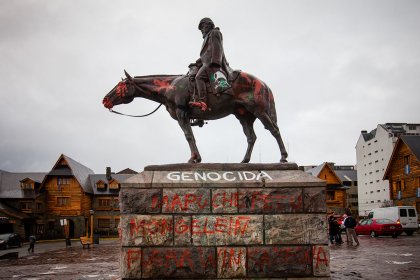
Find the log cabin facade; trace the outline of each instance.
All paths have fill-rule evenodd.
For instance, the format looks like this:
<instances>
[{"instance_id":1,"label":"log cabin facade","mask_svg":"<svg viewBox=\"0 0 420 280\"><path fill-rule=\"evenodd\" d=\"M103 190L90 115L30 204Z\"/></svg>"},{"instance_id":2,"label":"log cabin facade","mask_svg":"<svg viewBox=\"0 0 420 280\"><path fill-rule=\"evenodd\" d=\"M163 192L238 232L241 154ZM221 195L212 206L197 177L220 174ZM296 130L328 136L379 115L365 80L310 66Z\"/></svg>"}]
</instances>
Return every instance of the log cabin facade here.
<instances>
[{"instance_id":1,"label":"log cabin facade","mask_svg":"<svg viewBox=\"0 0 420 280\"><path fill-rule=\"evenodd\" d=\"M327 185L326 192L326 196L327 212L330 213L334 212L334 213L342 215L347 207L346 190L349 189L349 186L345 186L339 176L334 169L334 164L325 162L324 163L306 171L316 177L325 181Z\"/></svg>"},{"instance_id":2,"label":"log cabin facade","mask_svg":"<svg viewBox=\"0 0 420 280\"><path fill-rule=\"evenodd\" d=\"M65 155L61 155L49 173L15 173L0 170L0 233L15 232L26 238L34 234L40 239L51 239L67 237L74 238L87 235L90 229L90 220L93 214L94 229L97 233L107 236L114 236L118 234L119 212L118 196L121 182L137 173L130 169L121 171L130 174L112 174L110 168L106 168L109 174L96 174L89 168Z\"/></svg>"},{"instance_id":3,"label":"log cabin facade","mask_svg":"<svg viewBox=\"0 0 420 280\"><path fill-rule=\"evenodd\" d=\"M399 137L395 145L388 165L384 175L384 180L389 180L390 192L390 198L395 206L412 206L416 207L418 213L420 213L420 135L404 135Z\"/></svg>"}]
</instances>

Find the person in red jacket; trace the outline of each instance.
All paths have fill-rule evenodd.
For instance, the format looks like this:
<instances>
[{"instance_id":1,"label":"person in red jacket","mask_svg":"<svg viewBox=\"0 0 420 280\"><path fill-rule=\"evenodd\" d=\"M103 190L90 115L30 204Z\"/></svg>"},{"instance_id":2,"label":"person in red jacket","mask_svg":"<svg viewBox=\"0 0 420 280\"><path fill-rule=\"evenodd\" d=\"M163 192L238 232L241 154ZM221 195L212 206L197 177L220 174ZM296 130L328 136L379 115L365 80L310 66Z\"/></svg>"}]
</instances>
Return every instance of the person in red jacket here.
<instances>
[{"instance_id":1,"label":"person in red jacket","mask_svg":"<svg viewBox=\"0 0 420 280\"><path fill-rule=\"evenodd\" d=\"M200 68L195 76L195 77L198 94L198 101L192 101L188 104L192 106L200 107L204 112L207 108L207 101L206 82L209 78L209 77L221 69L225 69L229 67L224 54L223 45L223 38L219 28L214 25L213 21L209 18L203 18L199 23L198 28L202 33L204 39L200 53L200 57L195 63L189 64Z\"/></svg>"}]
</instances>

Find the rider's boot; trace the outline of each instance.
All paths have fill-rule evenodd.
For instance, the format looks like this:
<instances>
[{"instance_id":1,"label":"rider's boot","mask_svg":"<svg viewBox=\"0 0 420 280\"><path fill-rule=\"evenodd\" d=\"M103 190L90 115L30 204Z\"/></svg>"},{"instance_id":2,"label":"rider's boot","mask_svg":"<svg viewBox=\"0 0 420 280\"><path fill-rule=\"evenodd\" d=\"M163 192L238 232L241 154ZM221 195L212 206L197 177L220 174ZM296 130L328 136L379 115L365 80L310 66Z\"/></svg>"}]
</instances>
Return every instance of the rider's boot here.
<instances>
[{"instance_id":1,"label":"rider's boot","mask_svg":"<svg viewBox=\"0 0 420 280\"><path fill-rule=\"evenodd\" d=\"M207 110L206 95L206 86L205 81L204 81L200 79L196 79L196 83L198 94L198 101L191 101L190 100L189 105L195 107L199 107L202 111L206 111Z\"/></svg>"}]
</instances>

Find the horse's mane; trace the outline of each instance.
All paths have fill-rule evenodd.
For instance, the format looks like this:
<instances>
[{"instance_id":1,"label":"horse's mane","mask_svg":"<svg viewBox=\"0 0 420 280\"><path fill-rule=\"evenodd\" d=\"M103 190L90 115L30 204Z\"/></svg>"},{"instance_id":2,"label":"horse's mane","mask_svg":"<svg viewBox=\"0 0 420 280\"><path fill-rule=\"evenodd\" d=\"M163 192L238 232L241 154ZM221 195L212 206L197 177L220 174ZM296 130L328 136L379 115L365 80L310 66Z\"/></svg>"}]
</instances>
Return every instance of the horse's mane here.
<instances>
[{"instance_id":1,"label":"horse's mane","mask_svg":"<svg viewBox=\"0 0 420 280\"><path fill-rule=\"evenodd\" d=\"M134 76L134 78L145 78L160 77L180 77L185 75L179 74L171 75L167 74L163 74L161 75L152 75L138 76Z\"/></svg>"}]
</instances>

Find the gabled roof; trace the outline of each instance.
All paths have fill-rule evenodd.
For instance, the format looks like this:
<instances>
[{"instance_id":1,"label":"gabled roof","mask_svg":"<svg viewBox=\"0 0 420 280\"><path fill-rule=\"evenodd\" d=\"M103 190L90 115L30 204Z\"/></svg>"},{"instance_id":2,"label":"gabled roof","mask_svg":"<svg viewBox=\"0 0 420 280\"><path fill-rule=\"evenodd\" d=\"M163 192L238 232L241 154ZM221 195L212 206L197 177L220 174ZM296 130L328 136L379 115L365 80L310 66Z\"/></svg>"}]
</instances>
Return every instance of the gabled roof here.
<instances>
[{"instance_id":1,"label":"gabled roof","mask_svg":"<svg viewBox=\"0 0 420 280\"><path fill-rule=\"evenodd\" d=\"M122 170L116 173L119 174L137 174L139 173L129 168L125 168L127 169Z\"/></svg>"},{"instance_id":2,"label":"gabled roof","mask_svg":"<svg viewBox=\"0 0 420 280\"><path fill-rule=\"evenodd\" d=\"M333 174L338 181L341 186L337 186L334 188L338 188L347 189L347 187L343 186L342 185L342 180L338 174L337 175L337 170L334 170L329 163L325 162L313 168L306 171L308 173L319 178L320 172L321 173L325 168L330 169L333 173ZM320 178L321 179L323 180L323 178ZM329 186L331 186L330 184Z\"/></svg>"},{"instance_id":3,"label":"gabled roof","mask_svg":"<svg viewBox=\"0 0 420 280\"><path fill-rule=\"evenodd\" d=\"M30 216L11 207L10 207L4 203L0 202L0 213L3 213L7 215L15 218L20 219L30 218Z\"/></svg>"},{"instance_id":4,"label":"gabled roof","mask_svg":"<svg viewBox=\"0 0 420 280\"><path fill-rule=\"evenodd\" d=\"M383 178L384 180L388 180L389 178L389 173L395 157L401 145L404 144L408 147L412 154L416 157L419 162L420 160L420 136L418 135L403 135L398 138L398 139L395 145L391 156Z\"/></svg>"},{"instance_id":5,"label":"gabled roof","mask_svg":"<svg viewBox=\"0 0 420 280\"><path fill-rule=\"evenodd\" d=\"M327 163L325 162L313 168L306 171L308 173L316 177L318 177L318 176L324 167Z\"/></svg>"},{"instance_id":6,"label":"gabled roof","mask_svg":"<svg viewBox=\"0 0 420 280\"><path fill-rule=\"evenodd\" d=\"M94 174L94 171L78 162L67 156L63 154L59 158L56 163L52 169L47 175L52 176L69 175L73 175L86 193L93 193L93 190L90 184L89 179L89 175ZM59 163L63 158L66 162L70 170L63 168L58 167Z\"/></svg>"},{"instance_id":7,"label":"gabled roof","mask_svg":"<svg viewBox=\"0 0 420 280\"><path fill-rule=\"evenodd\" d=\"M347 181L357 181L357 170L334 170L334 171L340 179L342 182Z\"/></svg>"},{"instance_id":8,"label":"gabled roof","mask_svg":"<svg viewBox=\"0 0 420 280\"><path fill-rule=\"evenodd\" d=\"M408 147L415 156L419 162L420 160L420 136L416 135L404 135L400 137L402 140Z\"/></svg>"},{"instance_id":9,"label":"gabled roof","mask_svg":"<svg viewBox=\"0 0 420 280\"><path fill-rule=\"evenodd\" d=\"M97 182L101 181L107 184L110 182L106 179L106 174L95 174L89 176L90 185L92 188L95 195L99 194L103 195L112 194L117 194L118 192L119 191L109 189L109 186L106 187L105 190L100 190L98 191L96 187ZM124 182L127 179L135 175L133 174L112 174L112 178L111 181L114 180L118 181L120 183Z\"/></svg>"},{"instance_id":10,"label":"gabled roof","mask_svg":"<svg viewBox=\"0 0 420 280\"><path fill-rule=\"evenodd\" d=\"M372 130L372 131L368 133L366 132L362 132L362 136L363 136L365 142L370 140L374 138L375 138L377 129L376 129Z\"/></svg>"},{"instance_id":11,"label":"gabled roof","mask_svg":"<svg viewBox=\"0 0 420 280\"><path fill-rule=\"evenodd\" d=\"M0 198L19 199L25 198L32 199L36 197L36 193L32 191L23 191L21 188L21 181L25 179L29 179L37 182L41 182L47 173L35 172L20 173L8 172L0 170Z\"/></svg>"}]
</instances>

